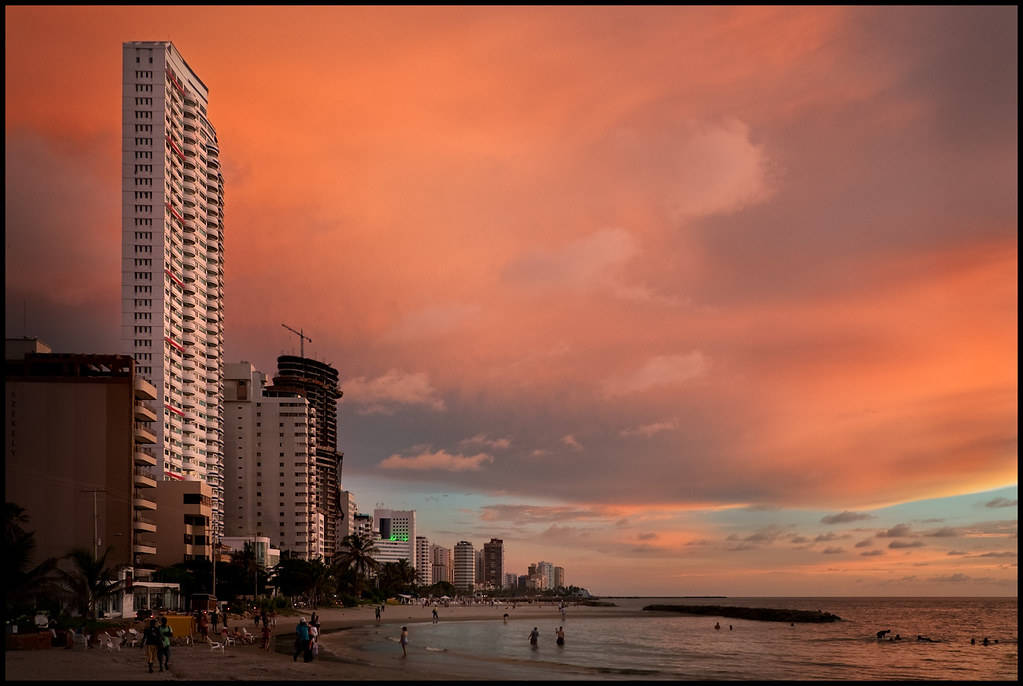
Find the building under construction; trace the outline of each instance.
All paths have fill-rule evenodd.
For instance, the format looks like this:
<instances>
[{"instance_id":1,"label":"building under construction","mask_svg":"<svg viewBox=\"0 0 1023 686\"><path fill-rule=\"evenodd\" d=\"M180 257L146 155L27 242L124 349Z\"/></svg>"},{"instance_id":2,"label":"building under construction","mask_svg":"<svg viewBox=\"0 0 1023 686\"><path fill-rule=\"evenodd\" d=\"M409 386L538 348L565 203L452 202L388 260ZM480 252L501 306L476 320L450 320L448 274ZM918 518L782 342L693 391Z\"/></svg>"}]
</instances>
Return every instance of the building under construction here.
<instances>
[{"instance_id":1,"label":"building under construction","mask_svg":"<svg viewBox=\"0 0 1023 686\"><path fill-rule=\"evenodd\" d=\"M328 364L300 356L283 355L278 357L278 371L270 388L266 389L266 394L270 395L277 392L300 395L308 400L316 412L317 434L316 448L317 486L316 506L318 511L324 514L324 555L328 560L332 559L340 542L338 538L339 519L341 515L340 498L340 489L343 454L339 448L338 402L343 395L339 385L339 371Z\"/></svg>"}]
</instances>

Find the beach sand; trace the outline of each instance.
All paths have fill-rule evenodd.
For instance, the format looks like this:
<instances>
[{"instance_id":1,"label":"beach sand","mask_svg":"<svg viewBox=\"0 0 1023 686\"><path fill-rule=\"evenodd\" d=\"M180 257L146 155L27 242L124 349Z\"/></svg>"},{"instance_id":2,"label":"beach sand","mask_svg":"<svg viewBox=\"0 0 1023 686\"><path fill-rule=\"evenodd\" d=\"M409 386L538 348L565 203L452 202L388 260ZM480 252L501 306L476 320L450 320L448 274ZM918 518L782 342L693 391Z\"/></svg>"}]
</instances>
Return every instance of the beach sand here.
<instances>
[{"instance_id":1,"label":"beach sand","mask_svg":"<svg viewBox=\"0 0 1023 686\"><path fill-rule=\"evenodd\" d=\"M259 680L442 680L464 678L466 675L438 673L436 665L418 661L414 650L403 660L396 643L394 659L370 657L355 646L332 640L332 645L343 647L331 652L321 649L318 658L311 663L293 662L291 652L299 616L278 617L273 652L264 652L259 645L238 645L215 651L202 644L171 647L170 671L148 674L143 649L125 647L118 650L76 647L71 650L57 648L6 652L5 676L7 680ZM553 620L561 618L557 606L520 605L514 610L504 606L438 607L440 621L490 620L500 622L505 611L514 619L531 618ZM334 633L348 628L376 624L372 606L358 608L317 610L322 633ZM401 625L431 621L433 607L387 605L381 619L381 625L394 625L395 638L399 635ZM633 609L598 607L568 606L569 617L635 616L641 614ZM253 621L233 617L229 624L233 628L244 626L255 634ZM310 610L302 615L308 618Z\"/></svg>"}]
</instances>

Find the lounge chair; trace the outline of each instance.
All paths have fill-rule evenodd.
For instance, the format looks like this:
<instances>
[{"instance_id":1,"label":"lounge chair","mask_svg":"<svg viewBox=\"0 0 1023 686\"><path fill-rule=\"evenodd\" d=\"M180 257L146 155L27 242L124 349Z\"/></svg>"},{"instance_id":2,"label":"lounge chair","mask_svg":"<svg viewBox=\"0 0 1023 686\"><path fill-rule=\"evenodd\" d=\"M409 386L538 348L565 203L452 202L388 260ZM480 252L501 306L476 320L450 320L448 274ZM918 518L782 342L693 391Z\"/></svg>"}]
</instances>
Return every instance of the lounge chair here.
<instances>
[{"instance_id":1,"label":"lounge chair","mask_svg":"<svg viewBox=\"0 0 1023 686\"><path fill-rule=\"evenodd\" d=\"M211 641L210 643L211 651L220 650L223 654L224 648L224 644L219 642L215 642Z\"/></svg>"}]
</instances>

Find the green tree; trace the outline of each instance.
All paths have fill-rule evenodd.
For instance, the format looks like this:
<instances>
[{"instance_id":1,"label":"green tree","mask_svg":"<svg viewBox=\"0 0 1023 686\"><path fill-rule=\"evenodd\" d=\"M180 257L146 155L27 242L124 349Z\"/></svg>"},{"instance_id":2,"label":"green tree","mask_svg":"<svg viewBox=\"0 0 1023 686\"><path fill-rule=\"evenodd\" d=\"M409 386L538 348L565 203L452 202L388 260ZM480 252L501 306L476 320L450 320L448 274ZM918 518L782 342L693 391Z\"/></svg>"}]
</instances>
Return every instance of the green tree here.
<instances>
[{"instance_id":1,"label":"green tree","mask_svg":"<svg viewBox=\"0 0 1023 686\"><path fill-rule=\"evenodd\" d=\"M281 559L274 569L277 588L283 594L292 598L304 594L311 584L313 577L310 562L298 558L290 557Z\"/></svg>"},{"instance_id":2,"label":"green tree","mask_svg":"<svg viewBox=\"0 0 1023 686\"><path fill-rule=\"evenodd\" d=\"M444 581L440 581L429 587L429 594L438 597L445 596L453 597L457 595L457 590L451 582Z\"/></svg>"},{"instance_id":3,"label":"green tree","mask_svg":"<svg viewBox=\"0 0 1023 686\"><path fill-rule=\"evenodd\" d=\"M313 609L317 608L319 603L330 594L335 587L334 579L334 575L330 567L325 564L321 558L316 558L309 563L307 568L309 576L306 591L310 599Z\"/></svg>"},{"instance_id":4,"label":"green tree","mask_svg":"<svg viewBox=\"0 0 1023 686\"><path fill-rule=\"evenodd\" d=\"M351 569L354 573L354 590L356 596L360 595L370 574L378 568L379 564L373 556L377 550L371 539L356 534L345 536L341 543L337 561L333 571L335 578L340 577L343 570Z\"/></svg>"},{"instance_id":5,"label":"green tree","mask_svg":"<svg viewBox=\"0 0 1023 686\"><path fill-rule=\"evenodd\" d=\"M4 571L5 605L8 617L14 616L17 610L30 608L35 605L37 596L51 595L53 574L57 562L56 558L49 558L31 567L32 554L36 548L35 532L25 530L23 525L28 524L29 518L25 510L16 504L7 502L5 506L5 518L2 562Z\"/></svg>"},{"instance_id":6,"label":"green tree","mask_svg":"<svg viewBox=\"0 0 1023 686\"><path fill-rule=\"evenodd\" d=\"M107 559L113 547L109 546L99 558L95 557L92 551L83 549L74 550L64 557L70 564L71 570L62 569L58 570L65 584L81 614L89 619L95 619L97 602L115 593L117 585L115 571L107 566Z\"/></svg>"}]
</instances>

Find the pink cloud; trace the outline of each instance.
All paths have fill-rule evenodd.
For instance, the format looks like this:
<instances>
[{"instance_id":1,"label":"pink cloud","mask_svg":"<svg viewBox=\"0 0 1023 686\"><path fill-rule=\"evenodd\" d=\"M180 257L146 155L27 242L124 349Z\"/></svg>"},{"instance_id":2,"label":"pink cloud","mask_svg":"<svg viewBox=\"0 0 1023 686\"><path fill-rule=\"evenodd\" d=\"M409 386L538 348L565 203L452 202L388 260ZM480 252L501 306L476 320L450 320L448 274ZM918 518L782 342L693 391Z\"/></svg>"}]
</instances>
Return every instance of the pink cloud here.
<instances>
[{"instance_id":1,"label":"pink cloud","mask_svg":"<svg viewBox=\"0 0 1023 686\"><path fill-rule=\"evenodd\" d=\"M360 405L360 414L392 414L398 406L423 406L440 412L446 409L444 401L430 383L428 374L422 372L412 373L391 369L383 375L373 379L362 377L347 380L344 384L345 399Z\"/></svg>"},{"instance_id":2,"label":"pink cloud","mask_svg":"<svg viewBox=\"0 0 1023 686\"><path fill-rule=\"evenodd\" d=\"M413 456L392 455L380 462L378 466L386 470L402 470L425 471L429 470L453 472L472 471L477 471L481 469L484 463L492 463L495 459L484 452L469 456L458 454L451 454L443 450L432 452L423 452Z\"/></svg>"}]
</instances>

